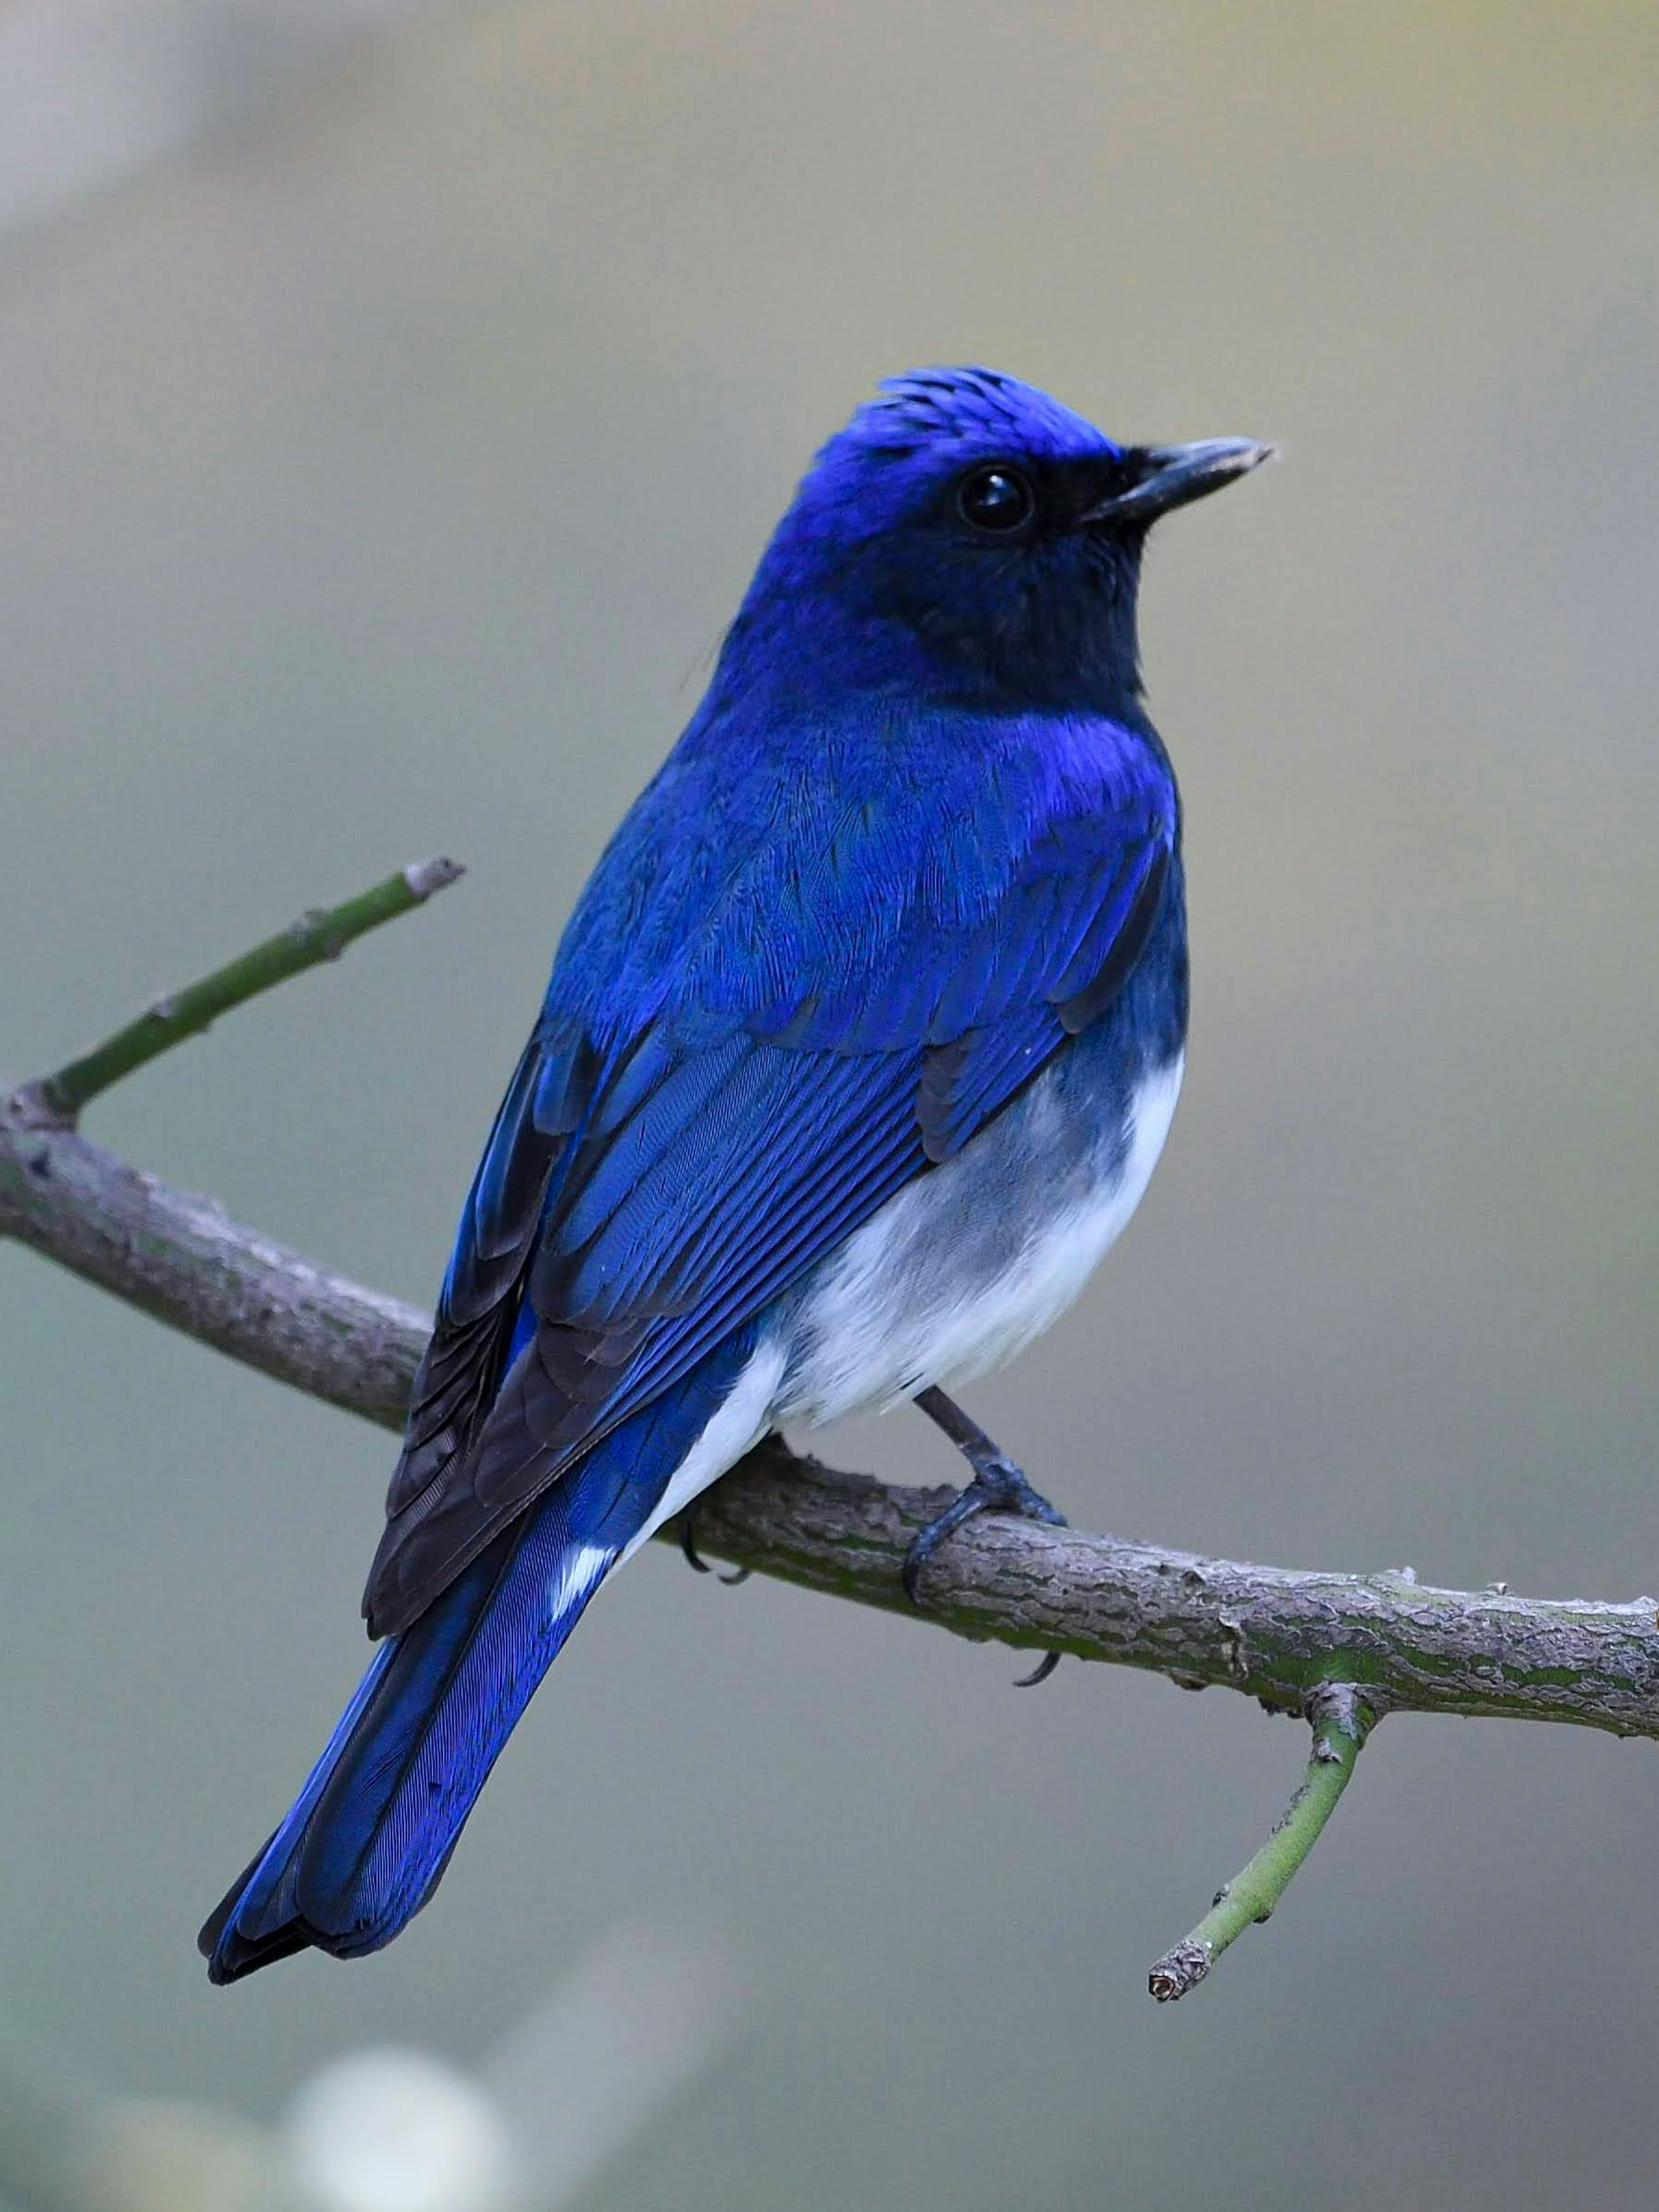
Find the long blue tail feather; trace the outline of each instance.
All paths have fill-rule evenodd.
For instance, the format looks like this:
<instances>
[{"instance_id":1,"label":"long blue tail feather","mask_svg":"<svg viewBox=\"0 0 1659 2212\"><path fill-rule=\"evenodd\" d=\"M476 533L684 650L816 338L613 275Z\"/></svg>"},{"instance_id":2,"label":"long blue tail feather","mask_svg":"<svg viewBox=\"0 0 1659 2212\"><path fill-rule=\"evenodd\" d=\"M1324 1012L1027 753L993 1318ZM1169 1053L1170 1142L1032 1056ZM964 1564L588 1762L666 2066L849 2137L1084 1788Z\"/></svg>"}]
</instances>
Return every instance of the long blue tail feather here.
<instances>
[{"instance_id":1,"label":"long blue tail feather","mask_svg":"<svg viewBox=\"0 0 1659 2212\"><path fill-rule=\"evenodd\" d=\"M671 1391L621 1425L489 1545L411 1626L381 1645L286 1819L204 1925L198 1940L214 1983L228 1983L309 1945L346 1958L384 1947L430 1898L491 1766L533 1692L611 1567L649 1519L675 1470L711 1419L748 1355L745 1331Z\"/></svg>"}]
</instances>

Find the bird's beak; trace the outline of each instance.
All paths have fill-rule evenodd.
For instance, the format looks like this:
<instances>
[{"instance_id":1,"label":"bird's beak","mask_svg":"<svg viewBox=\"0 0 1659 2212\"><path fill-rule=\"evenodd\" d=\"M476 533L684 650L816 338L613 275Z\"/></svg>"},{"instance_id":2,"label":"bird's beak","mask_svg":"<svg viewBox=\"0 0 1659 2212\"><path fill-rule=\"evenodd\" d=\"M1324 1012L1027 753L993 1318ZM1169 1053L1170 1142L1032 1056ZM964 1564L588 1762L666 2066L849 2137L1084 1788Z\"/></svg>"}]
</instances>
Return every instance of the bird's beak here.
<instances>
[{"instance_id":1,"label":"bird's beak","mask_svg":"<svg viewBox=\"0 0 1659 2212\"><path fill-rule=\"evenodd\" d=\"M1167 447L1140 448L1135 457L1143 471L1134 483L1082 516L1083 522L1146 522L1218 489L1254 470L1276 453L1272 445L1240 438L1223 438Z\"/></svg>"}]
</instances>

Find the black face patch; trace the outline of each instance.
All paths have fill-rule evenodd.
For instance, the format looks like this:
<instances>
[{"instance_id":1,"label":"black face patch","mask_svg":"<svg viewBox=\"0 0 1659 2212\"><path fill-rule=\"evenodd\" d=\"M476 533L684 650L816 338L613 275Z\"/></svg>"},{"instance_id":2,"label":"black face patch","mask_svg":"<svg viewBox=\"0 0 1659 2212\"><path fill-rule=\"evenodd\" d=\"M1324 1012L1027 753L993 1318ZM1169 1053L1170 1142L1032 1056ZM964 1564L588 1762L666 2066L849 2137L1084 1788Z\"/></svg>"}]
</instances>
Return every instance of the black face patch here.
<instances>
[{"instance_id":1,"label":"black face patch","mask_svg":"<svg viewBox=\"0 0 1659 2212\"><path fill-rule=\"evenodd\" d=\"M951 484L945 502L949 520L974 540L1006 545L1029 539L1063 537L1085 526L1093 512L1139 483L1144 471L1144 459L1139 448L1073 459L1039 461L1009 458L980 462L963 471Z\"/></svg>"}]
</instances>

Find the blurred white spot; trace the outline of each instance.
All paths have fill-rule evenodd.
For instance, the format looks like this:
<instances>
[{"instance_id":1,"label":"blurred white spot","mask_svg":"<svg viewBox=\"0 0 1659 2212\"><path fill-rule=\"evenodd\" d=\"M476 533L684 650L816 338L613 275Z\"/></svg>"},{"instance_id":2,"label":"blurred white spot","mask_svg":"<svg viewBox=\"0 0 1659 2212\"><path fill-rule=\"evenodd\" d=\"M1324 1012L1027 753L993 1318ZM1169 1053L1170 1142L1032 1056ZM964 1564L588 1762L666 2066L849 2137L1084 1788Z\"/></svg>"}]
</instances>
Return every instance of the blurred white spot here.
<instances>
[{"instance_id":1,"label":"blurred white spot","mask_svg":"<svg viewBox=\"0 0 1659 2212\"><path fill-rule=\"evenodd\" d=\"M386 2047L353 2053L328 2066L299 2093L278 2135L291 2203L313 2212L551 2212L578 2197L597 2173L658 2117L662 2106L726 2047L744 2011L735 1974L723 1953L666 1928L639 1923L614 1929L568 1972L472 2077L419 2051Z\"/></svg>"},{"instance_id":2,"label":"blurred white spot","mask_svg":"<svg viewBox=\"0 0 1659 2212\"><path fill-rule=\"evenodd\" d=\"M299 2092L280 2131L291 2183L301 2203L316 2212L505 2212L526 2202L522 2167L508 2127L494 2100L461 2071L418 2051L386 2047L353 2053L329 2066Z\"/></svg>"}]
</instances>

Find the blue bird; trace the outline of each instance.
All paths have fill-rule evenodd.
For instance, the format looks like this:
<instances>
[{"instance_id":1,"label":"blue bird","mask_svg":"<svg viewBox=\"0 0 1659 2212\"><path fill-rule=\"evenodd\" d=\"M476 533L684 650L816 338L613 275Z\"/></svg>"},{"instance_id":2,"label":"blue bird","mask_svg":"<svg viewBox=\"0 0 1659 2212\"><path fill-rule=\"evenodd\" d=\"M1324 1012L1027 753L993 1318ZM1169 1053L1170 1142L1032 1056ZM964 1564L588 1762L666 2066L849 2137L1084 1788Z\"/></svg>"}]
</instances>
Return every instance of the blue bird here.
<instances>
[{"instance_id":1,"label":"blue bird","mask_svg":"<svg viewBox=\"0 0 1659 2212\"><path fill-rule=\"evenodd\" d=\"M1060 1518L942 1389L1013 1355L1066 1309L1136 1208L1165 1139L1180 1085L1188 1002L1180 815L1173 771L1141 700L1135 612L1142 544L1154 520L1254 469L1269 449L1246 440L1123 447L1040 392L981 368L926 370L887 383L821 451L763 556L700 708L610 843L575 909L463 1209L363 1604L379 1651L290 1812L201 1932L212 1980L227 1983L309 1945L348 1958L385 1946L430 1898L491 1766L538 1682L605 1577L774 1426L916 1401L965 1451L974 1479L912 1549L905 1584L969 1513L989 1509Z\"/></svg>"}]
</instances>

